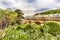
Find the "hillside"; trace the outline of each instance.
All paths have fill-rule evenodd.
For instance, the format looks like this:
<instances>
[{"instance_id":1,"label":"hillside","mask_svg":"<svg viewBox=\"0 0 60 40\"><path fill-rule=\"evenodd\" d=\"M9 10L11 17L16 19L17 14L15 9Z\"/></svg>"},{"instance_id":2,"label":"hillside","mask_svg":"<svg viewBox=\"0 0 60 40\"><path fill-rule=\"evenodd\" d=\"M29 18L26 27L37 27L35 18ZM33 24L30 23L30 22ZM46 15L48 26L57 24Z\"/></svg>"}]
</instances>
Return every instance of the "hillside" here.
<instances>
[{"instance_id":1,"label":"hillside","mask_svg":"<svg viewBox=\"0 0 60 40\"><path fill-rule=\"evenodd\" d=\"M41 15L50 14L56 14L56 13L60 14L60 9L53 9L55 10L50 10L39 13L34 14L36 15L43 14Z\"/></svg>"}]
</instances>

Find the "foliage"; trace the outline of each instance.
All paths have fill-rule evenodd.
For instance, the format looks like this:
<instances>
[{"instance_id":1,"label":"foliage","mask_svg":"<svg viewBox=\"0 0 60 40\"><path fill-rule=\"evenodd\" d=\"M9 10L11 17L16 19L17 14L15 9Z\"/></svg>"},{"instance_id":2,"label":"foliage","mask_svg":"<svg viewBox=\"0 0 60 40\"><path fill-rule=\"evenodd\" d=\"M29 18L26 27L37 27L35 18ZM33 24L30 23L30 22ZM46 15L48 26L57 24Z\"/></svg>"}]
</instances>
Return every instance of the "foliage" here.
<instances>
[{"instance_id":1,"label":"foliage","mask_svg":"<svg viewBox=\"0 0 60 40\"><path fill-rule=\"evenodd\" d=\"M15 26L12 26L10 25L9 27L4 30L2 35L1 38L0 38L1 40L28 40L28 35L23 30L17 30L16 27L19 27L15 25ZM5 35L4 34L5 34ZM4 35L4 36L3 35Z\"/></svg>"},{"instance_id":2,"label":"foliage","mask_svg":"<svg viewBox=\"0 0 60 40\"><path fill-rule=\"evenodd\" d=\"M20 24L20 23L17 23L17 21L20 22L20 21L18 21L18 20L23 18L23 12L20 10L19 9L14 10L14 11L11 9L9 8L5 10L0 9L0 13L2 13L2 14L0 14L0 15L3 15L3 16L1 16L1 19L5 20L3 23L6 21L7 21L8 24L8 26L5 27L5 29L3 29L3 31L1 32L1 34L0 34L0 40L59 40L57 39L58 38L57 35L60 35L60 24L58 24L54 22L47 22L41 25L33 24L31 22L30 24ZM54 12L57 13L54 11ZM58 11L59 12L59 10ZM5 19L6 19L6 20ZM3 25L4 25L4 24Z\"/></svg>"},{"instance_id":3,"label":"foliage","mask_svg":"<svg viewBox=\"0 0 60 40\"><path fill-rule=\"evenodd\" d=\"M24 13L22 11L18 9L19 10L15 9L17 10L13 10L10 8L8 8L4 10L0 9L0 23L1 23L0 25L4 23L2 23L1 22L5 22L4 21L8 23L5 23L7 26L10 25L18 24L16 23L18 22L16 21L21 22L19 21L21 20L17 21L19 20L17 19L24 18L22 15ZM21 18L16 18L19 16ZM21 23L18 23L19 24ZM4 25L4 27L5 27L5 26ZM2 21L1 21L1 20L2 20Z\"/></svg>"},{"instance_id":4,"label":"foliage","mask_svg":"<svg viewBox=\"0 0 60 40\"><path fill-rule=\"evenodd\" d=\"M45 31L45 30L49 32L47 33L51 33L50 34L55 36L57 35L60 35L60 24L59 24L55 22L48 22L44 23L44 25L42 27L43 30Z\"/></svg>"},{"instance_id":5,"label":"foliage","mask_svg":"<svg viewBox=\"0 0 60 40\"><path fill-rule=\"evenodd\" d=\"M20 20L24 18L23 14L24 16L24 14L20 9L16 9L15 11L18 15L17 16L17 21L16 19L17 24L21 24Z\"/></svg>"},{"instance_id":6,"label":"foliage","mask_svg":"<svg viewBox=\"0 0 60 40\"><path fill-rule=\"evenodd\" d=\"M37 15L41 14L43 15L50 14L56 14L56 13L60 14L60 9L53 9L55 10L50 10L39 13L34 14Z\"/></svg>"},{"instance_id":7,"label":"foliage","mask_svg":"<svg viewBox=\"0 0 60 40\"><path fill-rule=\"evenodd\" d=\"M6 9L4 13L7 17L8 15L8 18L6 17L7 18L9 23L10 23L14 22L17 18L17 16L18 14L10 9Z\"/></svg>"},{"instance_id":8,"label":"foliage","mask_svg":"<svg viewBox=\"0 0 60 40\"><path fill-rule=\"evenodd\" d=\"M40 27L38 26L31 26L33 25L37 25L35 24L26 24L16 25L18 24L14 25L15 26L9 25L9 27L7 28L5 28L0 37L0 40L57 40L57 37L54 36L49 33L45 32L47 33L45 33L41 31L42 27L43 27L44 30L43 31L47 30L45 31L49 31L46 29L49 27L45 27L47 28L45 29L46 28L41 25ZM36 28L37 27L39 28ZM4 36L3 37L3 35L4 35Z\"/></svg>"},{"instance_id":9,"label":"foliage","mask_svg":"<svg viewBox=\"0 0 60 40\"><path fill-rule=\"evenodd\" d=\"M21 10L17 9L14 11L19 15L16 17L21 18L25 18L23 16L24 14Z\"/></svg>"}]
</instances>

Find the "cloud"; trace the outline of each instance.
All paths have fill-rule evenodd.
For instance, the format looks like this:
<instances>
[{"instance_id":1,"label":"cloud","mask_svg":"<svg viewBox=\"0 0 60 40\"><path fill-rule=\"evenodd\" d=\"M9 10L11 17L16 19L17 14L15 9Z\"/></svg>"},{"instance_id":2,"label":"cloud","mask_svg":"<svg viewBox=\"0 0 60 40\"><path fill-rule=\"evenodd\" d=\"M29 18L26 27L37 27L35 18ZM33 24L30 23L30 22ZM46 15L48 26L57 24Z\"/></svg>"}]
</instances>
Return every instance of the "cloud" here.
<instances>
[{"instance_id":1,"label":"cloud","mask_svg":"<svg viewBox=\"0 0 60 40\"><path fill-rule=\"evenodd\" d=\"M56 0L57 3L60 3L60 0Z\"/></svg>"},{"instance_id":2,"label":"cloud","mask_svg":"<svg viewBox=\"0 0 60 40\"><path fill-rule=\"evenodd\" d=\"M0 8L8 8L9 7L15 9L21 9L25 14L26 15L32 15L36 12L41 11L39 12L44 11L49 9L53 9L60 8L60 0L0 0Z\"/></svg>"},{"instance_id":3,"label":"cloud","mask_svg":"<svg viewBox=\"0 0 60 40\"><path fill-rule=\"evenodd\" d=\"M50 8L41 8L39 9L38 9L34 12L38 12L48 10Z\"/></svg>"}]
</instances>

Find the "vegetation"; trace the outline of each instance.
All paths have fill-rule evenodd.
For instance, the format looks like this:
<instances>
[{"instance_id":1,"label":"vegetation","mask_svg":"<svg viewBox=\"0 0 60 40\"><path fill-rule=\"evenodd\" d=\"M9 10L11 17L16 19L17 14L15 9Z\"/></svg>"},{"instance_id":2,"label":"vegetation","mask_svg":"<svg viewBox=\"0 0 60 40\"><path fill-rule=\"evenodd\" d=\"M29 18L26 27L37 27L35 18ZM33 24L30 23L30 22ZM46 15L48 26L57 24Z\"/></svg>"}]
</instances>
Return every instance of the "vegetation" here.
<instances>
[{"instance_id":1,"label":"vegetation","mask_svg":"<svg viewBox=\"0 0 60 40\"><path fill-rule=\"evenodd\" d=\"M48 25L41 25L37 26L37 29L35 25L37 24L31 24L25 25L27 24L17 25L17 24L14 26L9 25L9 27L5 28L3 32L1 34L0 39L3 40L57 40L57 37L52 35L46 31L50 30L48 29L50 28L46 27ZM33 26L32 27L32 25L33 25Z\"/></svg>"},{"instance_id":2,"label":"vegetation","mask_svg":"<svg viewBox=\"0 0 60 40\"><path fill-rule=\"evenodd\" d=\"M0 18L1 20L0 20L0 25L1 25L1 27L5 27L9 25L13 25L17 23L20 23L21 18L22 19L23 15L22 15L23 12L21 10L14 10L14 11L11 9L10 8L7 8L6 10L2 10L2 9L0 9L0 15L2 16ZM2 26L2 25L5 25L5 26ZM20 12L19 11L20 11ZM19 12L19 13L18 12ZM19 14L20 13L20 14ZM20 17L20 18L19 17ZM4 23L4 24L3 23Z\"/></svg>"},{"instance_id":3,"label":"vegetation","mask_svg":"<svg viewBox=\"0 0 60 40\"><path fill-rule=\"evenodd\" d=\"M21 10L17 9L14 11L19 15L16 17L21 18L25 18L23 16L24 14Z\"/></svg>"},{"instance_id":4,"label":"vegetation","mask_svg":"<svg viewBox=\"0 0 60 40\"><path fill-rule=\"evenodd\" d=\"M28 23L30 24L22 24L20 23L21 19L25 18L22 16L24 15L22 11L18 9L17 9L13 11L13 10L9 8L5 10L0 9L0 15L2 15L0 19L0 27L5 28L1 30L3 31L0 32L0 40L59 40L58 36L56 35L60 35L60 24L59 24L55 22L45 22L45 23L41 25L42 24L37 25L39 24Z\"/></svg>"},{"instance_id":5,"label":"vegetation","mask_svg":"<svg viewBox=\"0 0 60 40\"><path fill-rule=\"evenodd\" d=\"M52 35L56 35L55 36L59 34L60 34L60 24L58 24L54 22L48 22L44 24L47 25L49 28L48 32Z\"/></svg>"},{"instance_id":6,"label":"vegetation","mask_svg":"<svg viewBox=\"0 0 60 40\"><path fill-rule=\"evenodd\" d=\"M55 26L56 28L53 29L59 28L59 27L56 27L56 24L57 24L57 26L60 26L59 24L57 24L57 23L55 24L55 22L48 22L47 24L43 24L43 25L36 25L36 24L21 24L21 25L18 25L17 24L13 26L12 25L10 25L2 31L1 35L0 35L0 40L58 40L57 36L53 35L50 32L55 33L54 31L56 30L52 30L52 31L50 31L51 30L50 27L52 27ZM50 26L50 24L55 24L55 25ZM59 30L60 33L60 29L56 29ZM58 35L57 33L56 35ZM58 32L58 31L55 31ZM50 32L49 31L50 31ZM53 32L52 31L53 31Z\"/></svg>"},{"instance_id":7,"label":"vegetation","mask_svg":"<svg viewBox=\"0 0 60 40\"><path fill-rule=\"evenodd\" d=\"M41 15L52 14L56 14L56 13L60 14L60 9L56 9L54 10L50 10L43 12L34 14L36 15L43 14Z\"/></svg>"}]
</instances>

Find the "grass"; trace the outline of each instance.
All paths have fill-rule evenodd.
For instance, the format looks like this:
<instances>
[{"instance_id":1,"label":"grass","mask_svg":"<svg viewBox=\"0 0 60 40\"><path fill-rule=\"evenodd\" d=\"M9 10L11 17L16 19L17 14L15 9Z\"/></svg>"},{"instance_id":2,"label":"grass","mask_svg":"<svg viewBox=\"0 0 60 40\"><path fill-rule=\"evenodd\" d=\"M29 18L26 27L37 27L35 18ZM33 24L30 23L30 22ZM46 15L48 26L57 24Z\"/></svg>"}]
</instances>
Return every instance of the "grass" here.
<instances>
[{"instance_id":1,"label":"grass","mask_svg":"<svg viewBox=\"0 0 60 40\"><path fill-rule=\"evenodd\" d=\"M60 35L58 33L55 35L52 35L55 34L57 32L59 32L60 34L60 25L58 23L54 22L46 22L48 23L44 23L43 25L31 24L27 24L29 25L25 24L17 25L17 24L13 26L14 25L9 25L9 27L5 28L2 32L0 36L0 40L58 40L58 37L56 35ZM52 32L53 34L51 34Z\"/></svg>"}]
</instances>

